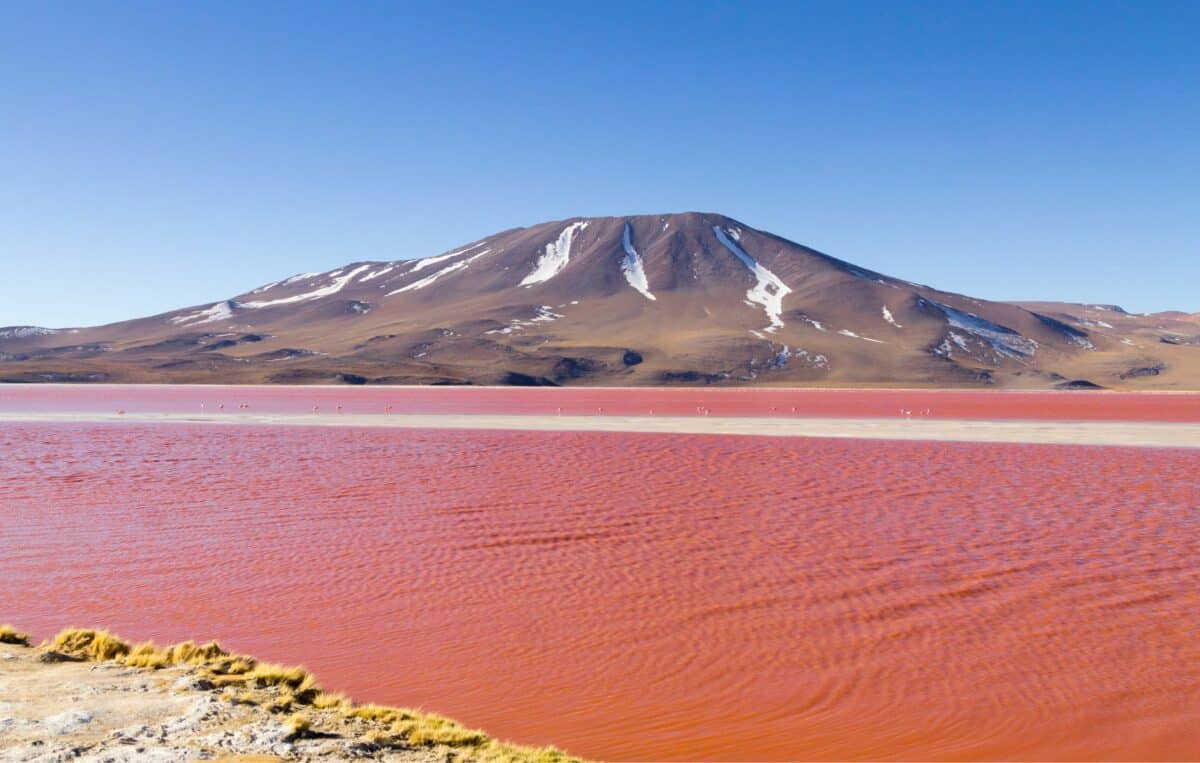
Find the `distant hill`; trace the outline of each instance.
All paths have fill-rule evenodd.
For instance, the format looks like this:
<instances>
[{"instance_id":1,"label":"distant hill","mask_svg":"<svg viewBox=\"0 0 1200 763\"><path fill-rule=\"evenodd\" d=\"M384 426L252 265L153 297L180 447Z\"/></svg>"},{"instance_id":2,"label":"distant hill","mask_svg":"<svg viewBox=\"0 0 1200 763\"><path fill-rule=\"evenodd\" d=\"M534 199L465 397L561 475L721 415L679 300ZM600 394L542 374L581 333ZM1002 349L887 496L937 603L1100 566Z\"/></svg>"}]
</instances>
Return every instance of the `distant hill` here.
<instances>
[{"instance_id":1,"label":"distant hill","mask_svg":"<svg viewBox=\"0 0 1200 763\"><path fill-rule=\"evenodd\" d=\"M717 214L684 214L573 219L508 230L445 253L419 260L355 262L330 272L298 274L222 301L100 327L56 329L23 326L0 329L0 381L477 384L915 386L1200 389L1200 318L1185 313L1129 314L1115 306L1043 302L1007 303L975 299L870 271Z\"/></svg>"}]
</instances>

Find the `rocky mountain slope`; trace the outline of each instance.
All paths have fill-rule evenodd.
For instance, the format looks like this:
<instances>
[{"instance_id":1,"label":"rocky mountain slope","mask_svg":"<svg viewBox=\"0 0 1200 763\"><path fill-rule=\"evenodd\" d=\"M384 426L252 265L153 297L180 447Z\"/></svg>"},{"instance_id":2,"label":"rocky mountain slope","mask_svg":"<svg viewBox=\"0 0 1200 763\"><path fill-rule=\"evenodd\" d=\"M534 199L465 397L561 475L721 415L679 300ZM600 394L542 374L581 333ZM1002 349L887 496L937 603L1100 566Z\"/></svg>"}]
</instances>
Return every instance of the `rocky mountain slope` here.
<instances>
[{"instance_id":1,"label":"rocky mountain slope","mask_svg":"<svg viewBox=\"0 0 1200 763\"><path fill-rule=\"evenodd\" d=\"M861 268L718 214L686 214L572 219L510 230L426 259L356 262L329 272L296 275L221 301L106 326L68 329L0 328L0 379L8 381L583 384L602 385L727 384L867 386L965 386L1200 389L1200 317L1183 313L1132 315L1112 305L992 302L952 293Z\"/></svg>"}]
</instances>

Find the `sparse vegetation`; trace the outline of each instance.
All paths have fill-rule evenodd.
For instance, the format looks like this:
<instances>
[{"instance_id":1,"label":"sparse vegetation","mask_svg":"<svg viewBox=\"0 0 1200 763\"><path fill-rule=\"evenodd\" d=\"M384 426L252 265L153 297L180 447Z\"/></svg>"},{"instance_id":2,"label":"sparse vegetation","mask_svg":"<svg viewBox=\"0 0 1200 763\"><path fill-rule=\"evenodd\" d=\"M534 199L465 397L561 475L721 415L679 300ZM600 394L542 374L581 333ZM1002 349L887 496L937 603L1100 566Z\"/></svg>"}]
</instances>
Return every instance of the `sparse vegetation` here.
<instances>
[{"instance_id":1,"label":"sparse vegetation","mask_svg":"<svg viewBox=\"0 0 1200 763\"><path fill-rule=\"evenodd\" d=\"M158 650L152 642L145 642L134 646L122 661L126 666L154 669L160 669L172 665L168 653Z\"/></svg>"},{"instance_id":2,"label":"sparse vegetation","mask_svg":"<svg viewBox=\"0 0 1200 763\"><path fill-rule=\"evenodd\" d=\"M123 658L130 653L130 645L105 630L69 628L60 632L54 639L51 645L53 650L76 658L93 661L116 660Z\"/></svg>"},{"instance_id":3,"label":"sparse vegetation","mask_svg":"<svg viewBox=\"0 0 1200 763\"><path fill-rule=\"evenodd\" d=\"M312 724L308 717L300 714L297 714L290 717L285 725L288 730L286 738L290 741L301 738L310 732L312 728Z\"/></svg>"},{"instance_id":4,"label":"sparse vegetation","mask_svg":"<svg viewBox=\"0 0 1200 763\"><path fill-rule=\"evenodd\" d=\"M319 709L340 709L352 705L351 701L344 694L337 693L318 692L311 702L313 707Z\"/></svg>"},{"instance_id":5,"label":"sparse vegetation","mask_svg":"<svg viewBox=\"0 0 1200 763\"><path fill-rule=\"evenodd\" d=\"M30 635L17 631L12 625L4 624L0 626L0 643L13 644L27 647L31 645Z\"/></svg>"},{"instance_id":6,"label":"sparse vegetation","mask_svg":"<svg viewBox=\"0 0 1200 763\"><path fill-rule=\"evenodd\" d=\"M316 734L322 723L335 723L342 733L347 723L363 743L378 747L424 748L443 751L449 763L574 763L579 760L553 747L530 748L507 744L443 716L412 710L373 704L356 705L344 695L323 692L312 675L301 667L259 662L252 657L229 653L214 642L198 645L190 641L162 648L149 641L133 645L104 630L69 628L42 647L79 660L110 661L133 668L159 670L177 666L189 668L215 688L227 688L221 697L235 705L258 706L274 713L293 713L284 724L290 741ZM8 626L0 626L0 642L30 645L29 637ZM312 712L297 712L305 708Z\"/></svg>"}]
</instances>

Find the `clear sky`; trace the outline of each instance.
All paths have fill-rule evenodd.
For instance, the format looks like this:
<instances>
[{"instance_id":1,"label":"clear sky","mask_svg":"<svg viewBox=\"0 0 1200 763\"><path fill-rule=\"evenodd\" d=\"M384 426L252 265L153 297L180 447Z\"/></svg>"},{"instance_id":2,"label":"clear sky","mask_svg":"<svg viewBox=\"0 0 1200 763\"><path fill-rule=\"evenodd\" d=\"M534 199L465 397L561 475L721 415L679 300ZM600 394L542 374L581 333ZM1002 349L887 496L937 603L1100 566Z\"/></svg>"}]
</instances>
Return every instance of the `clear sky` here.
<instances>
[{"instance_id":1,"label":"clear sky","mask_svg":"<svg viewBox=\"0 0 1200 763\"><path fill-rule=\"evenodd\" d=\"M0 324L89 325L213 301L296 272L329 269L354 260L423 257L500 230L569 216L715 211L888 274L991 299L1045 298L1118 303L1134 310L1200 309L1200 3L950 2L628 2L112 2L0 2Z\"/></svg>"}]
</instances>

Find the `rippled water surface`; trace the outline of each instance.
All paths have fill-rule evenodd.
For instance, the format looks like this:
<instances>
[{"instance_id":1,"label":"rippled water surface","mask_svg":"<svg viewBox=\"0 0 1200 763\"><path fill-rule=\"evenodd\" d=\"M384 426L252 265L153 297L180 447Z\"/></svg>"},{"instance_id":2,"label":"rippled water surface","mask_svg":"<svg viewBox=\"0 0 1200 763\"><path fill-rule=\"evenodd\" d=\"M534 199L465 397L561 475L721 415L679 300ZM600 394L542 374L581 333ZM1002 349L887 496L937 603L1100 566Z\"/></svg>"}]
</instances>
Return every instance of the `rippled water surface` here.
<instances>
[{"instance_id":1,"label":"rippled water surface","mask_svg":"<svg viewBox=\"0 0 1200 763\"><path fill-rule=\"evenodd\" d=\"M364 699L436 709L503 737L607 759L1200 759L1200 491L1195 450L583 433L488 432L186 425L0 424L0 618L47 636L69 624L103 624L132 639L218 638L233 648L311 667L325 684Z\"/></svg>"}]
</instances>

